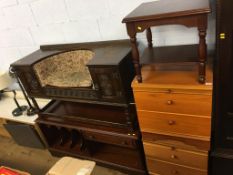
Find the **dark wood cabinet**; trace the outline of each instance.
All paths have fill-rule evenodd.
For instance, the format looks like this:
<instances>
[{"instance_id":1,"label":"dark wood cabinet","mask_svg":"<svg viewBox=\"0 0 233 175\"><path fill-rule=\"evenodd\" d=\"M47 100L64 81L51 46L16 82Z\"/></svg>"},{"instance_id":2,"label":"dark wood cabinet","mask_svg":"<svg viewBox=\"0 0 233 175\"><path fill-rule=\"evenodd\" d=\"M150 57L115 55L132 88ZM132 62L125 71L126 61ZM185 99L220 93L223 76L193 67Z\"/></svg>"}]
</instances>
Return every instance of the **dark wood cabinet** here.
<instances>
[{"instance_id":1,"label":"dark wood cabinet","mask_svg":"<svg viewBox=\"0 0 233 175\"><path fill-rule=\"evenodd\" d=\"M60 116L48 118L43 116L43 114L40 114L40 117L37 121L42 132L47 142L48 148L52 155L59 156L72 156L80 158L87 159L95 161L100 165L101 165L117 169L130 174L141 175L146 174L146 170L140 132L138 130L130 132L123 128L111 127L107 126L103 126L95 124L91 124L86 121L82 122L75 120L71 121L67 121L66 118L60 119Z\"/></svg>"},{"instance_id":2,"label":"dark wood cabinet","mask_svg":"<svg viewBox=\"0 0 233 175\"><path fill-rule=\"evenodd\" d=\"M132 61L131 60L131 49L129 40L121 40L117 41L109 41L86 43L41 46L40 49L10 65L16 73L27 92L30 96L42 98L49 98L61 100L78 101L83 101L91 103L107 103L110 105L124 105L133 102L133 95L131 87L131 82L135 75ZM81 70L85 69L87 74L86 77L90 77L90 84L84 87L72 86L68 85L56 86L49 84L43 84L42 81L43 80L36 70L37 63L44 62L44 65L40 66L42 68L41 72L47 77L52 76L49 74L55 74L59 71L58 67L62 67L60 71L62 72L65 68L70 70L69 77L57 78L64 82L64 79L73 80L82 78L76 75L79 73L83 76ZM83 51L92 52L93 54L92 58L86 63L82 64L77 61L80 55L72 53L76 51ZM72 64L68 64L69 61L73 61L76 67L70 68ZM51 70L50 64L55 64ZM85 60L86 55L81 57ZM60 60L56 60L60 55ZM81 67L79 71L75 69ZM70 56L70 59L65 57ZM53 61L54 59L54 63L50 63ZM58 76L63 77L60 74Z\"/></svg>"},{"instance_id":3,"label":"dark wood cabinet","mask_svg":"<svg viewBox=\"0 0 233 175\"><path fill-rule=\"evenodd\" d=\"M211 174L216 175L231 175L233 171L233 112L233 74L233 22L231 18L233 14L233 1L229 0L217 0L216 17L217 21L216 50L215 72L214 91L214 107L212 125L212 140L210 164L210 170Z\"/></svg>"},{"instance_id":4,"label":"dark wood cabinet","mask_svg":"<svg viewBox=\"0 0 233 175\"><path fill-rule=\"evenodd\" d=\"M43 108L39 114L42 118L50 120L66 122L71 122L73 121L78 122L82 122L96 125L123 128L129 131L137 130L138 127L137 122L137 118L135 106L134 104L129 104L126 106L117 106L97 104L79 102L65 101L61 101L53 100L44 108Z\"/></svg>"},{"instance_id":5,"label":"dark wood cabinet","mask_svg":"<svg viewBox=\"0 0 233 175\"><path fill-rule=\"evenodd\" d=\"M24 58L12 64L13 69L23 85L29 96L33 99L37 97L53 99L42 109L38 109L38 113L39 117L36 122L38 124L47 146L48 150L55 156L71 156L96 161L98 164L120 170L127 173L135 175L142 175L147 174L141 137L138 125L136 110L131 87L131 83L135 75L131 55L131 49L129 40L122 40L120 41L112 41L88 43L42 46L39 50ZM82 82L82 77L86 77L83 82L88 86L74 86L75 82L79 85L77 82ZM85 64L83 64L89 56L92 51L93 57Z\"/></svg>"}]
</instances>

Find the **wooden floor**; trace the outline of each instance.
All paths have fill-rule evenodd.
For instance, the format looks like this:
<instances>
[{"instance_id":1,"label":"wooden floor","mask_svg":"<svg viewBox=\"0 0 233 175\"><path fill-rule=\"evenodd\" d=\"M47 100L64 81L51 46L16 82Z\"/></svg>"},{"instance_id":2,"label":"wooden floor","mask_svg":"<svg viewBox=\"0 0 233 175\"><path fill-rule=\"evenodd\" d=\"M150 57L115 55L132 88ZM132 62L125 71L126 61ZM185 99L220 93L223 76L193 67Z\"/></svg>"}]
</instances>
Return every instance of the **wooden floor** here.
<instances>
[{"instance_id":1,"label":"wooden floor","mask_svg":"<svg viewBox=\"0 0 233 175\"><path fill-rule=\"evenodd\" d=\"M51 156L48 151L44 150L35 149L18 146L19 145L15 144L13 140L0 136L0 166L9 166L9 167L17 169L31 173L33 175L45 175L45 174L55 163L58 159L59 158L53 157ZM120 172L105 168L98 166L96 166L92 174L93 175L125 175L121 173Z\"/></svg>"}]
</instances>

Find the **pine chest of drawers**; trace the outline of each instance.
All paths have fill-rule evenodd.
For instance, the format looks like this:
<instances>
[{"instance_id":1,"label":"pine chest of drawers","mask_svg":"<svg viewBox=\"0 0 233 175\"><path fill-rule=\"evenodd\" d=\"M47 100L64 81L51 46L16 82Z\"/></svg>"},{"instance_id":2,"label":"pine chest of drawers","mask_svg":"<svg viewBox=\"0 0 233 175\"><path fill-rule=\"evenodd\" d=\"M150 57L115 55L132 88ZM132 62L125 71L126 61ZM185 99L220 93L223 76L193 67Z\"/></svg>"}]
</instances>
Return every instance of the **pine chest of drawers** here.
<instances>
[{"instance_id":1,"label":"pine chest of drawers","mask_svg":"<svg viewBox=\"0 0 233 175\"><path fill-rule=\"evenodd\" d=\"M142 134L144 149L146 157L147 165L150 174L169 175L175 174L184 175L207 175L208 171L208 154L210 142L211 113L212 111L212 74L209 68L207 72L207 83L203 85L197 83L194 69L183 71L167 71L159 70L153 65L145 66L142 70L144 83L139 83L135 80L132 85L136 104L139 123Z\"/></svg>"}]
</instances>

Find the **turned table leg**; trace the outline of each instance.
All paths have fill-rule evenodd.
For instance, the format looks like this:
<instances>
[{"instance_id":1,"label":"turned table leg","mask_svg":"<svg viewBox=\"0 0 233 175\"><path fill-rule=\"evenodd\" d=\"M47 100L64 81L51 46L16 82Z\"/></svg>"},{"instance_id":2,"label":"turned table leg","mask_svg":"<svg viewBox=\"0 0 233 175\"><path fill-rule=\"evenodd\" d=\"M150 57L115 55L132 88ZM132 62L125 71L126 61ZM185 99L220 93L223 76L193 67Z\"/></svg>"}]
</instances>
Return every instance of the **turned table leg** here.
<instances>
[{"instance_id":1,"label":"turned table leg","mask_svg":"<svg viewBox=\"0 0 233 175\"><path fill-rule=\"evenodd\" d=\"M137 44L136 34L132 36L130 36L131 45L132 49L133 61L135 70L136 72L137 80L140 84L142 82L141 69L141 67L139 61L139 53L138 49Z\"/></svg>"},{"instance_id":2,"label":"turned table leg","mask_svg":"<svg viewBox=\"0 0 233 175\"><path fill-rule=\"evenodd\" d=\"M206 28L202 29L204 28L198 28L199 32L199 82L201 83L205 83L206 67L207 53L206 36Z\"/></svg>"},{"instance_id":3,"label":"turned table leg","mask_svg":"<svg viewBox=\"0 0 233 175\"><path fill-rule=\"evenodd\" d=\"M148 47L151 48L153 47L152 39L152 35L151 28L147 28L146 31L146 35L148 43Z\"/></svg>"}]
</instances>

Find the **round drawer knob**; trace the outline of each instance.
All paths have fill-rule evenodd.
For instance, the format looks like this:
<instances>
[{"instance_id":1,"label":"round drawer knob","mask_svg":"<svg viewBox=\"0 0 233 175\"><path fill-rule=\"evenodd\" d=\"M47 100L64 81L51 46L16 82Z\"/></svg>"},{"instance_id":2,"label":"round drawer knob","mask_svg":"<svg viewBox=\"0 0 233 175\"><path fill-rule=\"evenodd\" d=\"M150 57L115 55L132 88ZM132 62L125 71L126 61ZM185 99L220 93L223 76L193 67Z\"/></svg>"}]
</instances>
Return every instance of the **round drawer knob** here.
<instances>
[{"instance_id":1,"label":"round drawer knob","mask_svg":"<svg viewBox=\"0 0 233 175\"><path fill-rule=\"evenodd\" d=\"M167 103L168 105L172 105L174 103L173 100L168 100Z\"/></svg>"},{"instance_id":2,"label":"round drawer knob","mask_svg":"<svg viewBox=\"0 0 233 175\"><path fill-rule=\"evenodd\" d=\"M122 141L122 145L128 145L127 142L128 141Z\"/></svg>"},{"instance_id":3,"label":"round drawer knob","mask_svg":"<svg viewBox=\"0 0 233 175\"><path fill-rule=\"evenodd\" d=\"M171 148L172 152L173 151L176 149L173 145Z\"/></svg>"},{"instance_id":4,"label":"round drawer knob","mask_svg":"<svg viewBox=\"0 0 233 175\"><path fill-rule=\"evenodd\" d=\"M172 174L178 175L180 173L176 170L174 170L173 169Z\"/></svg>"},{"instance_id":5,"label":"round drawer knob","mask_svg":"<svg viewBox=\"0 0 233 175\"><path fill-rule=\"evenodd\" d=\"M89 136L90 139L93 139L96 138L92 135Z\"/></svg>"},{"instance_id":6,"label":"round drawer knob","mask_svg":"<svg viewBox=\"0 0 233 175\"><path fill-rule=\"evenodd\" d=\"M175 155L171 155L171 156L172 159L176 159L178 157Z\"/></svg>"},{"instance_id":7,"label":"round drawer knob","mask_svg":"<svg viewBox=\"0 0 233 175\"><path fill-rule=\"evenodd\" d=\"M175 125L177 123L173 120L169 120L168 123L170 125Z\"/></svg>"}]
</instances>

